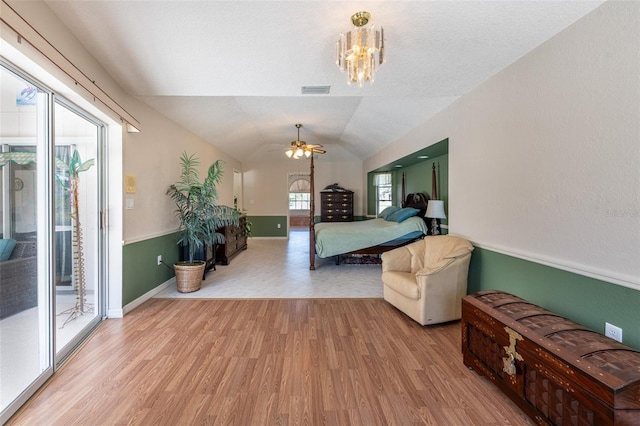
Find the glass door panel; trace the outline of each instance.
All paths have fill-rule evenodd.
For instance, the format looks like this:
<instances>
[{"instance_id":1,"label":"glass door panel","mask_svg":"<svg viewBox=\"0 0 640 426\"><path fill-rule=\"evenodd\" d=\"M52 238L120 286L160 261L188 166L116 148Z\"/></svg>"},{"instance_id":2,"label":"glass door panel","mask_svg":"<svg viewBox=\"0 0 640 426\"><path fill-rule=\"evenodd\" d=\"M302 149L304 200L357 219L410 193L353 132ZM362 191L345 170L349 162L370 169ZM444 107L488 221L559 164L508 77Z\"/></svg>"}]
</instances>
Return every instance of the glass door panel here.
<instances>
[{"instance_id":1,"label":"glass door panel","mask_svg":"<svg viewBox=\"0 0 640 426\"><path fill-rule=\"evenodd\" d=\"M49 169L46 162L48 138L49 95L45 93L0 64L0 345L0 423L4 422L14 409L17 401L26 400L29 389L34 389L52 374L50 305L51 298L48 259L49 248L48 217L49 206L47 194Z\"/></svg>"},{"instance_id":2,"label":"glass door panel","mask_svg":"<svg viewBox=\"0 0 640 426\"><path fill-rule=\"evenodd\" d=\"M100 198L98 156L102 127L68 106L57 102L55 106L55 134L56 178L54 194L55 216L55 260L56 360L60 360L72 350L98 322L101 318L100 265L101 248L100 219Z\"/></svg>"},{"instance_id":3,"label":"glass door panel","mask_svg":"<svg viewBox=\"0 0 640 426\"><path fill-rule=\"evenodd\" d=\"M95 327L103 317L103 257L100 215L102 204L100 151L105 135L104 125L63 100L55 100L55 96L0 58L0 424L4 424L9 418L46 380L67 356Z\"/></svg>"}]
</instances>

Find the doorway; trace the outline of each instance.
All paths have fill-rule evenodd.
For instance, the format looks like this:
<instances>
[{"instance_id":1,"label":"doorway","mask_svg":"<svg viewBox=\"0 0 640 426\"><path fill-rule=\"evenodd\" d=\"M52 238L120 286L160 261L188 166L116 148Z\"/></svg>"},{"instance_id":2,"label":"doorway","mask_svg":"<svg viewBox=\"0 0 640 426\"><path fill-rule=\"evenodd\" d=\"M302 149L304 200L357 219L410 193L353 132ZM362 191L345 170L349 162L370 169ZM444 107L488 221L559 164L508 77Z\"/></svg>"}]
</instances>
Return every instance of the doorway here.
<instances>
[{"instance_id":1,"label":"doorway","mask_svg":"<svg viewBox=\"0 0 640 426\"><path fill-rule=\"evenodd\" d=\"M289 176L289 188L288 192L289 196L289 229L304 228L308 229L310 224L310 174L293 174Z\"/></svg>"}]
</instances>

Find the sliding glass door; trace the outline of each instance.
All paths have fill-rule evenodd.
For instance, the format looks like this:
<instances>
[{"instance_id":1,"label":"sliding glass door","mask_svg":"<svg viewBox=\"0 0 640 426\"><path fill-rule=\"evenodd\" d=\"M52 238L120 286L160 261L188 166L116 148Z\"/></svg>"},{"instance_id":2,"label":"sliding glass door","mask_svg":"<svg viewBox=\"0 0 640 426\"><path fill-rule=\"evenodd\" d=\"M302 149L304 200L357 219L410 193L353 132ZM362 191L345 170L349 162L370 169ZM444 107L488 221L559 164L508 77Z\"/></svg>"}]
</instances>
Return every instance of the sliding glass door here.
<instances>
[{"instance_id":1,"label":"sliding glass door","mask_svg":"<svg viewBox=\"0 0 640 426\"><path fill-rule=\"evenodd\" d=\"M0 409L5 410L16 400L23 398L32 389L51 375L53 370L51 304L52 299L47 255L48 251L47 214L49 207L47 192L47 142L49 133L50 95L2 67L0 77L1 146L0 159L1 204L0 215L2 221L0 231Z\"/></svg>"},{"instance_id":2,"label":"sliding glass door","mask_svg":"<svg viewBox=\"0 0 640 426\"><path fill-rule=\"evenodd\" d=\"M55 311L56 335L56 362L62 360L85 336L101 318L102 293L101 288L101 260L102 255L100 222L101 212L100 188L99 148L103 138L104 126L71 105L56 101L54 106L55 126L55 176L54 199L55 214L54 251Z\"/></svg>"},{"instance_id":3,"label":"sliding glass door","mask_svg":"<svg viewBox=\"0 0 640 426\"><path fill-rule=\"evenodd\" d=\"M55 370L95 327L104 315L103 242L101 222L103 202L101 152L105 135L105 126L85 112L51 93L44 87L10 66L0 62L0 332L0 424L4 422Z\"/></svg>"}]
</instances>

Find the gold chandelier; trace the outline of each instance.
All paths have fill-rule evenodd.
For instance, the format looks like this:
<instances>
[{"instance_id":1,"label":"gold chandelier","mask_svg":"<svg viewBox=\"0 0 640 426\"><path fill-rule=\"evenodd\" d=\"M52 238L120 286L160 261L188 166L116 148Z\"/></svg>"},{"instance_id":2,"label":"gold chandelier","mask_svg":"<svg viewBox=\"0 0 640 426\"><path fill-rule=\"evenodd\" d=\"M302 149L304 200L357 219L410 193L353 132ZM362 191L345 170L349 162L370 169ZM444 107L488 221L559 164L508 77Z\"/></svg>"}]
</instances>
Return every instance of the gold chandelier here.
<instances>
[{"instance_id":1,"label":"gold chandelier","mask_svg":"<svg viewBox=\"0 0 640 426\"><path fill-rule=\"evenodd\" d=\"M300 124L296 124L298 135L297 140L291 142L291 147L284 153L290 158L298 159L304 156L308 158L314 153L324 154L326 151L322 149L322 145L310 145L305 142L300 140L300 128L303 126Z\"/></svg>"},{"instance_id":2,"label":"gold chandelier","mask_svg":"<svg viewBox=\"0 0 640 426\"><path fill-rule=\"evenodd\" d=\"M355 83L362 88L365 82L373 83L376 69L386 61L386 57L384 51L384 32L382 26L378 32L373 25L366 27L371 17L370 12L363 11L355 13L351 18L354 28L346 33L341 33L337 43L337 54L336 63L342 72L347 71L348 75L347 84Z\"/></svg>"}]
</instances>

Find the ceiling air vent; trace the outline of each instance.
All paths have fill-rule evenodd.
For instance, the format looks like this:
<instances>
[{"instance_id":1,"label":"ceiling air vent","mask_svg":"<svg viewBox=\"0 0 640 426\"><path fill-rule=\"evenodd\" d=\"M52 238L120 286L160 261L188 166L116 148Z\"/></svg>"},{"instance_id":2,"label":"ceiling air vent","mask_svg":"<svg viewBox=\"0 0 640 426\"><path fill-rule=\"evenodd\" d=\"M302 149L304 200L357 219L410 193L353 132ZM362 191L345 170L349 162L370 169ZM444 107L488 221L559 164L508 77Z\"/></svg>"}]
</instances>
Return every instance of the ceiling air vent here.
<instances>
[{"instance_id":1,"label":"ceiling air vent","mask_svg":"<svg viewBox=\"0 0 640 426\"><path fill-rule=\"evenodd\" d=\"M329 94L330 90L330 86L302 86L301 90L301 94Z\"/></svg>"}]
</instances>

